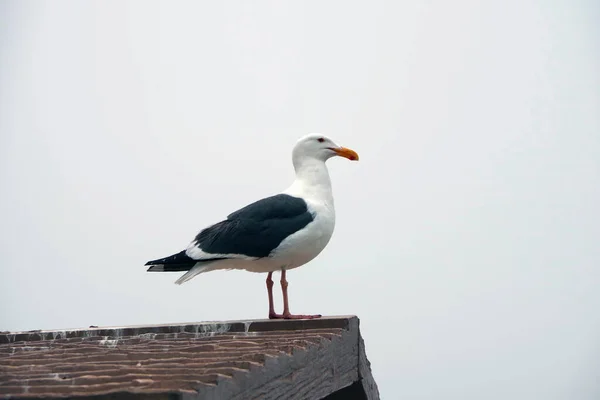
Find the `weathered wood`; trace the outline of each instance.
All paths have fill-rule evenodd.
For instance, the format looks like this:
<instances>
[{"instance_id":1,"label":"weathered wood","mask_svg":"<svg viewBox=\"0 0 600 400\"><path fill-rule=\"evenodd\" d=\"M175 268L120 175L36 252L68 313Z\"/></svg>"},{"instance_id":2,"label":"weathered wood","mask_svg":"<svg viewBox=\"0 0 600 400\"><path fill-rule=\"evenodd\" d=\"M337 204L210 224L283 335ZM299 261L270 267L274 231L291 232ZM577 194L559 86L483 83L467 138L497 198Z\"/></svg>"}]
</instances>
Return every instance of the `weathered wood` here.
<instances>
[{"instance_id":1,"label":"weathered wood","mask_svg":"<svg viewBox=\"0 0 600 400\"><path fill-rule=\"evenodd\" d=\"M317 347L312 347L307 350L296 350L291 357L279 357L268 360L263 367L252 372L239 379L225 380L218 382L214 388L205 388L196 396L189 394L184 395L183 399L203 399L210 400L229 399L233 400L262 399L266 400L275 399L295 400L300 399L320 399L358 380L358 363L359 349L358 320L355 316L348 320L348 330L343 333L341 337L335 338L330 343Z\"/></svg>"},{"instance_id":2,"label":"weathered wood","mask_svg":"<svg viewBox=\"0 0 600 400\"><path fill-rule=\"evenodd\" d=\"M37 341L50 341L79 338L86 339L93 337L107 337L114 339L147 335L167 335L185 333L189 333L197 335L212 335L222 333L238 333L301 330L341 328L346 329L348 322L354 316L333 316L329 317L309 320L255 320L221 321L194 323L186 323L109 327L97 327L86 329L49 330L38 330L15 332L0 331L0 344L12 343L22 341L32 342Z\"/></svg>"},{"instance_id":3,"label":"weathered wood","mask_svg":"<svg viewBox=\"0 0 600 400\"><path fill-rule=\"evenodd\" d=\"M233 321L187 324L103 328L63 331L0 332L0 395L22 398L59 397L98 399L133 399L137 398L170 399L242 400L249 399L357 399L379 400L379 395L366 355L357 316L304 320L281 320Z\"/></svg>"},{"instance_id":4,"label":"weathered wood","mask_svg":"<svg viewBox=\"0 0 600 400\"><path fill-rule=\"evenodd\" d=\"M378 388L376 384L372 374L369 360L367 359L364 341L361 335L359 333L359 355L358 370L360 381L362 385L367 399L370 400L379 400L379 395Z\"/></svg>"}]
</instances>

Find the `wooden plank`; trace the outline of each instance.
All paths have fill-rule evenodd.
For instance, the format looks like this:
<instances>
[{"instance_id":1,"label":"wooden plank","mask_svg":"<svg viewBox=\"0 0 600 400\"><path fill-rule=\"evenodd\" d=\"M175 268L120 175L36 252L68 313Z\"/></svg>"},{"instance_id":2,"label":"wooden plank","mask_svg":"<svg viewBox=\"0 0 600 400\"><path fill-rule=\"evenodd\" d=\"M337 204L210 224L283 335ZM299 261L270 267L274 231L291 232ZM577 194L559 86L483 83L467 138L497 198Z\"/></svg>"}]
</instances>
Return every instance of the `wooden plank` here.
<instances>
[{"instance_id":1,"label":"wooden plank","mask_svg":"<svg viewBox=\"0 0 600 400\"><path fill-rule=\"evenodd\" d=\"M230 380L219 381L215 387L202 389L197 396L189 394L184 394L182 399L197 399L216 400L229 399L233 400L260 399L268 400L275 399L297 400L302 399L320 399L340 389L350 385L359 379L358 369L359 351L358 318L353 317L348 320L348 330L344 331L341 337L334 338L330 343L325 342L318 346L313 346L305 350L295 350L291 356L282 356L268 360L263 367L240 376L235 376Z\"/></svg>"},{"instance_id":2,"label":"wooden plank","mask_svg":"<svg viewBox=\"0 0 600 400\"><path fill-rule=\"evenodd\" d=\"M282 399L292 400L334 398L379 400L379 395L366 354L357 316L293 321L282 320L232 321L135 327L120 327L65 331L0 332L0 357L3 361L4 380L10 380L1 386L0 394L28 397L68 395L75 398L114 399L152 398L157 399L205 399L209 400ZM36 384L26 388L22 386L25 381Z\"/></svg>"},{"instance_id":3,"label":"wooden plank","mask_svg":"<svg viewBox=\"0 0 600 400\"><path fill-rule=\"evenodd\" d=\"M368 400L379 400L380 396L379 395L378 388L372 374L371 365L368 359L367 359L364 341L361 335L359 333L359 354L358 371L361 382L365 393Z\"/></svg>"}]
</instances>

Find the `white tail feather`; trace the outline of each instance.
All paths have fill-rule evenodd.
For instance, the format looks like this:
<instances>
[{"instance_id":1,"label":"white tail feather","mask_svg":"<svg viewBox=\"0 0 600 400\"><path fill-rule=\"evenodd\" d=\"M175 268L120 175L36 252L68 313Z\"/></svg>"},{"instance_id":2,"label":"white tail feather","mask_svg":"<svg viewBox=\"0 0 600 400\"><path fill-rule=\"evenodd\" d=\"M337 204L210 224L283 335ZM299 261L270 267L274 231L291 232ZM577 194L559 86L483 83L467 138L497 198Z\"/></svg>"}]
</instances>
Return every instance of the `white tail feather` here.
<instances>
[{"instance_id":1,"label":"white tail feather","mask_svg":"<svg viewBox=\"0 0 600 400\"><path fill-rule=\"evenodd\" d=\"M198 263L178 279L175 282L175 284L180 285L190 280L196 276L203 273L213 270L210 266L216 262L207 262L205 263Z\"/></svg>"}]
</instances>

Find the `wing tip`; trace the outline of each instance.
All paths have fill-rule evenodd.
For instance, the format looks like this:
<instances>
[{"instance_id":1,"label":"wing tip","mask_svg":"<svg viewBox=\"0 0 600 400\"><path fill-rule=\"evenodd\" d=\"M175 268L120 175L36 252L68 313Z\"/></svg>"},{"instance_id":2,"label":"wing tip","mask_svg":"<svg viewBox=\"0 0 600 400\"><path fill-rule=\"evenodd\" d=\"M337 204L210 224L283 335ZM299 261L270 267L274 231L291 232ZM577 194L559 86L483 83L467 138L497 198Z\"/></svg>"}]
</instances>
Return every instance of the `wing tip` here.
<instances>
[{"instance_id":1,"label":"wing tip","mask_svg":"<svg viewBox=\"0 0 600 400\"><path fill-rule=\"evenodd\" d=\"M150 268L147 269L147 272L165 272L164 265L160 264L156 265L151 265ZM151 264L147 264L145 265L149 265Z\"/></svg>"}]
</instances>

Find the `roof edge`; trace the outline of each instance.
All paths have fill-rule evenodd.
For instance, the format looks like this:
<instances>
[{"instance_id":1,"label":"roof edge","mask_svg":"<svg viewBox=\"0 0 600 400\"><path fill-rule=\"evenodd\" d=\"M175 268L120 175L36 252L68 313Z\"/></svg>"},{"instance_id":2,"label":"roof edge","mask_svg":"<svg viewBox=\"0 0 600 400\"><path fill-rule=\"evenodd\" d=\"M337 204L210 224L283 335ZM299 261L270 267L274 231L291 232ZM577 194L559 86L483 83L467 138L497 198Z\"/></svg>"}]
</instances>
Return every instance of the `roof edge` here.
<instances>
[{"instance_id":1,"label":"roof edge","mask_svg":"<svg viewBox=\"0 0 600 400\"><path fill-rule=\"evenodd\" d=\"M117 338L128 336L135 336L147 334L161 334L185 332L199 334L232 333L264 332L271 331L294 330L329 329L335 328L349 330L352 323L358 323L358 317L353 315L345 316L329 316L316 319L296 320L271 320L267 319L249 320L214 321L166 324L126 326L97 327L57 330L37 330L10 332L4 331L0 333L0 343L9 343L21 341L40 341L82 337L104 336Z\"/></svg>"}]
</instances>

